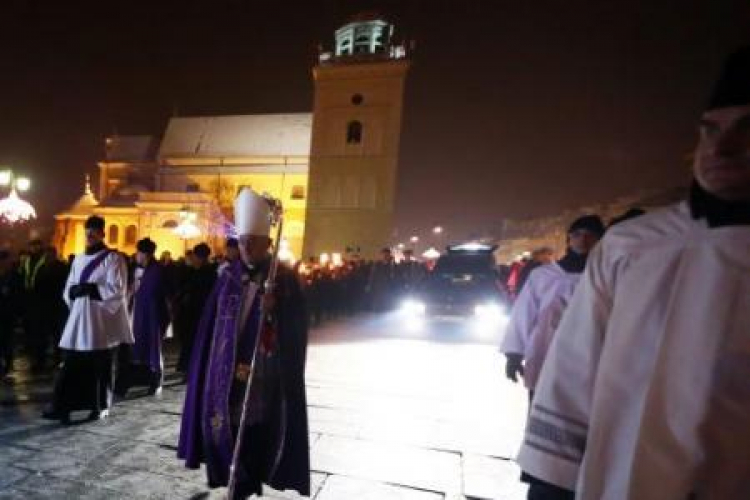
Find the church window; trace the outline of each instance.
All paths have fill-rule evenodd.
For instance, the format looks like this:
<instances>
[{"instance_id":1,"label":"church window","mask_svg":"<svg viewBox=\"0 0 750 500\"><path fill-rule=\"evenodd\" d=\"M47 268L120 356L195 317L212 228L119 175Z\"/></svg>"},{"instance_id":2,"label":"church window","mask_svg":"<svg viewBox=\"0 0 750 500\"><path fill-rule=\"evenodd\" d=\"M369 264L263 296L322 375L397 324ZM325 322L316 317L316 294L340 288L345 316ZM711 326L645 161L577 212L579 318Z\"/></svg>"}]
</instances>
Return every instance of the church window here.
<instances>
[{"instance_id":1,"label":"church window","mask_svg":"<svg viewBox=\"0 0 750 500\"><path fill-rule=\"evenodd\" d=\"M304 200L305 198L305 190L304 186L293 186L292 188L291 199L294 200Z\"/></svg>"},{"instance_id":2,"label":"church window","mask_svg":"<svg viewBox=\"0 0 750 500\"><path fill-rule=\"evenodd\" d=\"M137 227L134 225L130 225L125 228L124 243L127 246L134 246L137 242Z\"/></svg>"},{"instance_id":3,"label":"church window","mask_svg":"<svg viewBox=\"0 0 750 500\"><path fill-rule=\"evenodd\" d=\"M345 39L341 44L341 48L342 54L347 54L350 52L351 48L351 40L349 39Z\"/></svg>"},{"instance_id":4,"label":"church window","mask_svg":"<svg viewBox=\"0 0 750 500\"><path fill-rule=\"evenodd\" d=\"M162 224L162 228L167 229L173 229L177 227L178 227L178 223L174 220L167 220Z\"/></svg>"},{"instance_id":5,"label":"church window","mask_svg":"<svg viewBox=\"0 0 750 500\"><path fill-rule=\"evenodd\" d=\"M352 96L351 101L353 105L358 105L362 104L364 99L362 95L362 94L357 93Z\"/></svg>"},{"instance_id":6,"label":"church window","mask_svg":"<svg viewBox=\"0 0 750 500\"><path fill-rule=\"evenodd\" d=\"M358 144L362 142L363 126L361 122L357 121L351 121L347 126L347 133L346 140L347 144Z\"/></svg>"},{"instance_id":7,"label":"church window","mask_svg":"<svg viewBox=\"0 0 750 500\"><path fill-rule=\"evenodd\" d=\"M117 245L119 241L119 227L115 225L111 225L108 230L108 243L111 245Z\"/></svg>"},{"instance_id":8,"label":"church window","mask_svg":"<svg viewBox=\"0 0 750 500\"><path fill-rule=\"evenodd\" d=\"M370 53L370 38L369 34L361 34L356 37L354 47L354 54L363 53Z\"/></svg>"}]
</instances>

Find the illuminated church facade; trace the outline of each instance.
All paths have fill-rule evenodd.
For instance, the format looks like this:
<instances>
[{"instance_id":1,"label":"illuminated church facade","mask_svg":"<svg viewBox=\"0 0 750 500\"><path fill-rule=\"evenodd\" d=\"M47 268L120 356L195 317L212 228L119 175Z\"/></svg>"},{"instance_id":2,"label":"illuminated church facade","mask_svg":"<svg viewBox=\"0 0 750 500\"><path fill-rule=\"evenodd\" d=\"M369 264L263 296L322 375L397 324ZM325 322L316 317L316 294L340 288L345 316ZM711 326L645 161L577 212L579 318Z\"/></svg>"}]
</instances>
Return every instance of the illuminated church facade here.
<instances>
[{"instance_id":1,"label":"illuminated church facade","mask_svg":"<svg viewBox=\"0 0 750 500\"><path fill-rule=\"evenodd\" d=\"M56 217L54 243L62 256L82 251L85 244L84 220L93 213L106 217L106 243L124 252L133 254L137 240L147 236L157 242L159 252L168 251L177 257L199 242L207 242L215 252L222 253L226 237L231 234L232 206L236 193L244 186L280 199L284 207L284 238L295 257L350 251L369 258L392 240L393 212L400 137L404 82L410 64L405 46L394 43L394 27L376 15L358 14L337 31L334 51L321 53L312 73L315 87L313 113L187 117L172 117L160 139L149 136L114 136L106 138L104 158L99 162L99 182L94 191L87 180L82 198Z\"/></svg>"}]
</instances>

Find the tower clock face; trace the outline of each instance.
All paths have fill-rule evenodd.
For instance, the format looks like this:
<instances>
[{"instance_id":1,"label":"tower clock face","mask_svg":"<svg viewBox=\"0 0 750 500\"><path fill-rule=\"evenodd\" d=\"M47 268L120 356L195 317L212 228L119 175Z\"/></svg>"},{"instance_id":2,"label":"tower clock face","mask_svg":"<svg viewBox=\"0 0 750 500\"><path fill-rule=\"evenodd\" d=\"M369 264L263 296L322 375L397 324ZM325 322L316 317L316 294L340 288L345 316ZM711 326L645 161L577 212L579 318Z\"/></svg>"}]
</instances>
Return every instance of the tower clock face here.
<instances>
[{"instance_id":1,"label":"tower clock face","mask_svg":"<svg viewBox=\"0 0 750 500\"><path fill-rule=\"evenodd\" d=\"M359 105L363 103L364 99L362 95L362 94L357 93L352 96L351 100L352 104L357 105Z\"/></svg>"}]
</instances>

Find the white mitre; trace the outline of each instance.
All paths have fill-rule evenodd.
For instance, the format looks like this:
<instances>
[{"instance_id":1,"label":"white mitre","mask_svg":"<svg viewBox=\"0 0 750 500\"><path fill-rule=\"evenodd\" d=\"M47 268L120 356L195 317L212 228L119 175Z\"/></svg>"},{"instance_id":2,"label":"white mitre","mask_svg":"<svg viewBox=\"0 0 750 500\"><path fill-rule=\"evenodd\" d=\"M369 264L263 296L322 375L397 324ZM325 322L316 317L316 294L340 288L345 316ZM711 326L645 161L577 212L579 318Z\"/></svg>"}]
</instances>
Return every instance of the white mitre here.
<instances>
[{"instance_id":1,"label":"white mitre","mask_svg":"<svg viewBox=\"0 0 750 500\"><path fill-rule=\"evenodd\" d=\"M243 187L234 202L234 208L235 228L237 236L248 235L268 236L270 231L270 207L268 201L248 187Z\"/></svg>"}]
</instances>

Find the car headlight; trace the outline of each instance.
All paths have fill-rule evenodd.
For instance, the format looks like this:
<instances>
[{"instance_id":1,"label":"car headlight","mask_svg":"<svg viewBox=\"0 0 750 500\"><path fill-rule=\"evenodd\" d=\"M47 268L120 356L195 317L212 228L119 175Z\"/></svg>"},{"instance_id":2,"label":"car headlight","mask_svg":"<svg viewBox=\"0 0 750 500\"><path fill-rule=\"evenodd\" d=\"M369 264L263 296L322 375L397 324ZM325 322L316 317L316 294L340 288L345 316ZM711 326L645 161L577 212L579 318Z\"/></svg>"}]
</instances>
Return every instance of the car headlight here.
<instances>
[{"instance_id":1,"label":"car headlight","mask_svg":"<svg viewBox=\"0 0 750 500\"><path fill-rule=\"evenodd\" d=\"M417 300L412 299L408 299L403 302L401 307L401 311L407 314L420 316L425 314L426 308L425 304Z\"/></svg>"},{"instance_id":2,"label":"car headlight","mask_svg":"<svg viewBox=\"0 0 750 500\"><path fill-rule=\"evenodd\" d=\"M497 304L491 303L477 304L474 309L475 316L478 318L485 319L499 320L505 317L505 313L504 308Z\"/></svg>"}]
</instances>

